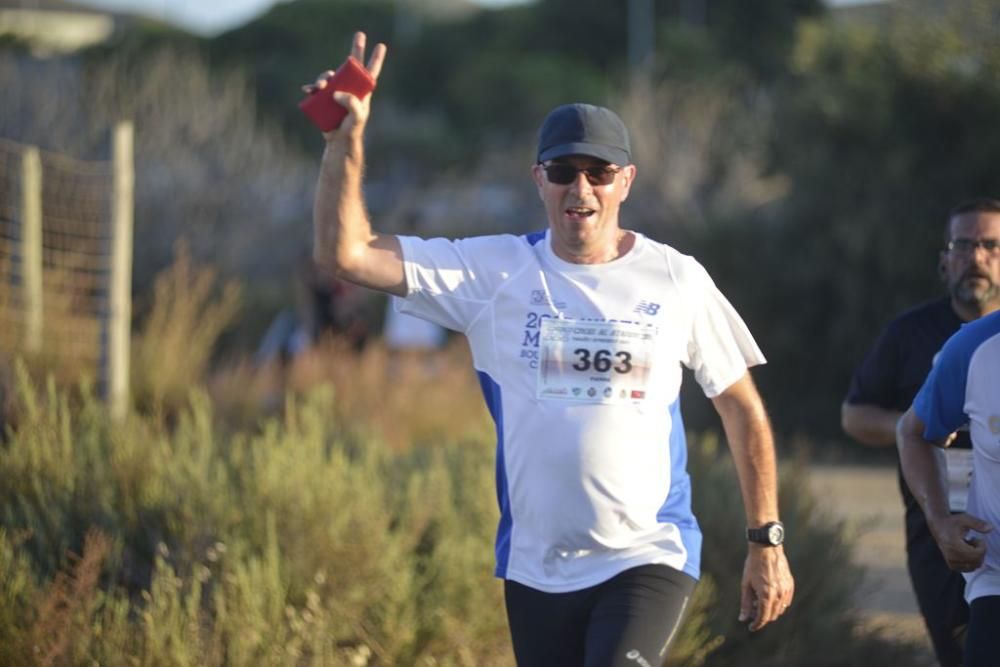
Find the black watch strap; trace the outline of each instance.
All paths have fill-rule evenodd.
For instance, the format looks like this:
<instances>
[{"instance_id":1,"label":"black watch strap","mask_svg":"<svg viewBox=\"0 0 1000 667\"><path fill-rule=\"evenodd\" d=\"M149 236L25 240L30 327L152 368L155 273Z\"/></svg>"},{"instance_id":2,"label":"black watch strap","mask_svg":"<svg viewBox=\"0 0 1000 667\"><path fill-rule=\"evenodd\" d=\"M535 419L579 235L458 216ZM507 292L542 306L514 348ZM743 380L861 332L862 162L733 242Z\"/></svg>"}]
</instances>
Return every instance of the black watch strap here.
<instances>
[{"instance_id":1,"label":"black watch strap","mask_svg":"<svg viewBox=\"0 0 1000 667\"><path fill-rule=\"evenodd\" d=\"M783 544L785 533L783 524L779 521L771 521L758 528L747 528L746 534L748 541L769 546L777 546Z\"/></svg>"}]
</instances>

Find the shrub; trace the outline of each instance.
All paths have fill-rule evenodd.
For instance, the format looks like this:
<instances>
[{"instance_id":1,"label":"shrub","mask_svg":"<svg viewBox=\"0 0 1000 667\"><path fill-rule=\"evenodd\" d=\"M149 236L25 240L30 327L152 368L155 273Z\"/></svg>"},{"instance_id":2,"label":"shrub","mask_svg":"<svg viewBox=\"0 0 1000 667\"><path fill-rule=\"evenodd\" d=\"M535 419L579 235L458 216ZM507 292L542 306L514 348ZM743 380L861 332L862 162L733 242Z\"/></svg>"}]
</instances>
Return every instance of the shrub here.
<instances>
[{"instance_id":1,"label":"shrub","mask_svg":"<svg viewBox=\"0 0 1000 667\"><path fill-rule=\"evenodd\" d=\"M53 387L35 387L23 372L18 393L24 412L0 455L0 657L6 664L279 665L512 665L499 583L492 578L492 540L497 518L493 487L492 445L486 437L451 437L437 444L403 448L388 445L371 426L358 431L337 414L338 389L322 385L287 403L282 414L231 434L220 432L211 399L196 390L171 426L132 413L121 423L110 423L100 403L84 392L77 406ZM794 611L766 631L752 636L736 621L738 581L745 551L742 507L729 458L720 456L715 438L709 435L692 441L690 464L696 494L694 500L705 533L704 576L674 649L673 665L853 665L881 659L912 665L912 648L889 644L859 628L851 598L861 578L839 526L823 517L801 483L802 470L788 469L783 477L783 514L795 539L787 547L799 585Z\"/></svg>"},{"instance_id":2,"label":"shrub","mask_svg":"<svg viewBox=\"0 0 1000 667\"><path fill-rule=\"evenodd\" d=\"M791 538L785 548L796 583L795 599L789 611L765 631L752 634L738 620L740 582L746 551L744 532L746 524L735 469L728 456L721 455L717 436L708 433L690 446L689 471L692 477L693 507L704 532L702 564L714 591L706 621L708 635L717 644L704 661L705 666L754 664L762 667L796 665L827 666L868 664L889 659L894 664L918 664L916 646L892 644L863 628L854 602L865 571L852 561L852 542L846 538L844 526L824 513L807 486L808 472L801 462L789 464L781 471L780 513Z\"/></svg>"},{"instance_id":3,"label":"shrub","mask_svg":"<svg viewBox=\"0 0 1000 667\"><path fill-rule=\"evenodd\" d=\"M497 514L487 490L492 483L489 447L480 442L460 442L438 450L418 449L395 455L379 440L361 441L329 418L335 394L321 387L301 401L290 401L282 418L265 421L258 430L225 437L215 432L211 401L197 392L170 428L134 414L118 425L103 422L103 408L92 398L74 414L53 384L41 390L22 372L25 412L0 455L0 503L4 533L26 536L16 547L5 537L0 553L3 581L1 619L15 619L5 630L13 647L34 647L32 637L47 635L53 656L75 656L115 665L132 658L144 664L347 664L362 655L379 664L416 664L431 656L455 664L491 664L507 652L499 585L490 578L491 540ZM95 552L85 536L92 525L107 535L107 553ZM103 586L97 592L94 563L103 564ZM38 592L25 583L35 579L52 584ZM83 553L87 578L69 552ZM52 621L73 616L74 624Z\"/></svg>"}]
</instances>

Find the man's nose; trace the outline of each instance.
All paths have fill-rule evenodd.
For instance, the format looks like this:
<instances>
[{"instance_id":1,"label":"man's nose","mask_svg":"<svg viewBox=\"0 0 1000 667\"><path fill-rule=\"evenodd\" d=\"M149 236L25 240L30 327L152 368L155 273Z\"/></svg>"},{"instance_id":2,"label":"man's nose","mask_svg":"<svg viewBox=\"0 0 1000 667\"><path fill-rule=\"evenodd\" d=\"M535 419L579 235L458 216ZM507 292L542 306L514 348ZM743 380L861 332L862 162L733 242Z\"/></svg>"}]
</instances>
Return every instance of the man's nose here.
<instances>
[{"instance_id":1,"label":"man's nose","mask_svg":"<svg viewBox=\"0 0 1000 667\"><path fill-rule=\"evenodd\" d=\"M972 250L968 260L971 265L984 272L990 264L994 257L992 252L984 247L982 244L977 244Z\"/></svg>"},{"instance_id":2,"label":"man's nose","mask_svg":"<svg viewBox=\"0 0 1000 667\"><path fill-rule=\"evenodd\" d=\"M575 178L571 186L574 191L582 193L585 192L589 192L593 187L588 180L585 171L579 170L576 174Z\"/></svg>"}]
</instances>

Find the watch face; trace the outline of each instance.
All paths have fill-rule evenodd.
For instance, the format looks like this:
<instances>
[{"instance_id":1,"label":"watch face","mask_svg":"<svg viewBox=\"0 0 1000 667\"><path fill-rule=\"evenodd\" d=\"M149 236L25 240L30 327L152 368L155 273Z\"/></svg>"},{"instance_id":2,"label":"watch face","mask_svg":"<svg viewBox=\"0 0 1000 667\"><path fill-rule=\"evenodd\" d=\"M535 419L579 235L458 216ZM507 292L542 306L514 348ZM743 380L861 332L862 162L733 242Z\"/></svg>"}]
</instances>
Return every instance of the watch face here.
<instances>
[{"instance_id":1,"label":"watch face","mask_svg":"<svg viewBox=\"0 0 1000 667\"><path fill-rule=\"evenodd\" d=\"M767 533L768 542L773 545L778 545L782 544L784 536L784 530L782 525L778 524L773 524L768 528Z\"/></svg>"}]
</instances>

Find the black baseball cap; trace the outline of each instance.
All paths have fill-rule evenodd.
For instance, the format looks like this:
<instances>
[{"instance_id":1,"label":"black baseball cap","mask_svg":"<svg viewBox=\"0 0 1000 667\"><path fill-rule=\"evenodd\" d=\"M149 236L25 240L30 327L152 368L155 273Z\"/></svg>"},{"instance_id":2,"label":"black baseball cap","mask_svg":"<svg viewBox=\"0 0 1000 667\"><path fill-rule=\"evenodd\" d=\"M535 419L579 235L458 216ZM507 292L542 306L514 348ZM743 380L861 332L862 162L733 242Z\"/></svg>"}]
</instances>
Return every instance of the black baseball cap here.
<instances>
[{"instance_id":1,"label":"black baseball cap","mask_svg":"<svg viewBox=\"0 0 1000 667\"><path fill-rule=\"evenodd\" d=\"M538 158L539 162L569 155L585 155L623 166L631 163L630 144L627 129L619 116L609 109L584 103L574 103L560 106L551 111L545 119L539 131Z\"/></svg>"}]
</instances>

